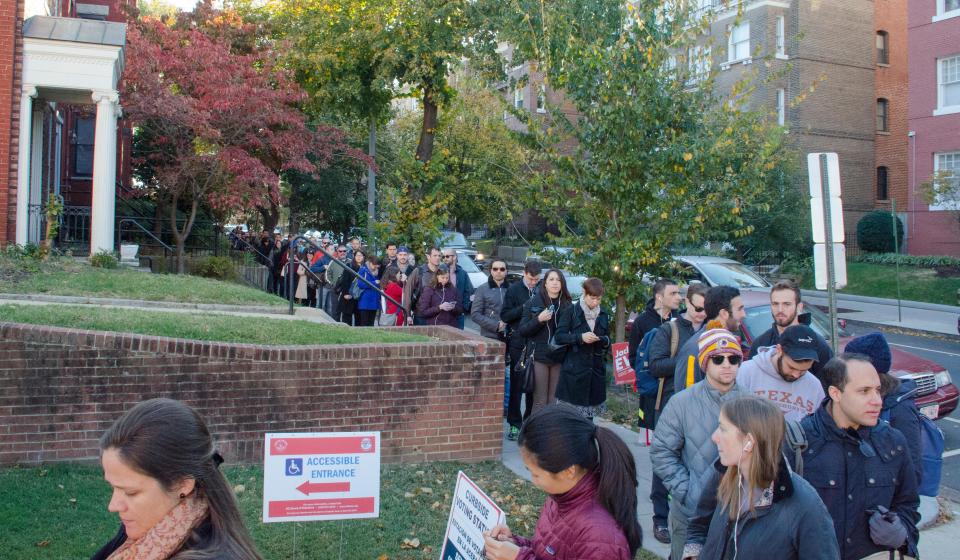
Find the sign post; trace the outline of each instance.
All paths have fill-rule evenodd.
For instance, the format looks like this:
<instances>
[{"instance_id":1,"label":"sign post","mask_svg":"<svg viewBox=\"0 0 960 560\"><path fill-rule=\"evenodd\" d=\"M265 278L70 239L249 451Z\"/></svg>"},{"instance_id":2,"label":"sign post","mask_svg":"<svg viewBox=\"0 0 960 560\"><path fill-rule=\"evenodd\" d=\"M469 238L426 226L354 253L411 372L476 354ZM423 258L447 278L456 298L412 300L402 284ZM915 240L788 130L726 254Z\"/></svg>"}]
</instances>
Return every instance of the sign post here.
<instances>
[{"instance_id":1,"label":"sign post","mask_svg":"<svg viewBox=\"0 0 960 560\"><path fill-rule=\"evenodd\" d=\"M838 347L837 309L836 290L846 286L846 267L841 192L841 187L838 157L836 153L809 153L808 158L808 173L811 201L811 212L814 247L815 276L817 289L827 289L831 330L830 344L835 355Z\"/></svg>"},{"instance_id":2,"label":"sign post","mask_svg":"<svg viewBox=\"0 0 960 560\"><path fill-rule=\"evenodd\" d=\"M504 522L505 518L504 512L471 480L461 471L458 476L441 553L440 560L481 560L485 558L483 532L492 530L496 525Z\"/></svg>"},{"instance_id":3,"label":"sign post","mask_svg":"<svg viewBox=\"0 0 960 560\"><path fill-rule=\"evenodd\" d=\"M380 501L380 432L355 432L333 433L265 433L263 508L263 522L335 520L378 517Z\"/></svg>"}]
</instances>

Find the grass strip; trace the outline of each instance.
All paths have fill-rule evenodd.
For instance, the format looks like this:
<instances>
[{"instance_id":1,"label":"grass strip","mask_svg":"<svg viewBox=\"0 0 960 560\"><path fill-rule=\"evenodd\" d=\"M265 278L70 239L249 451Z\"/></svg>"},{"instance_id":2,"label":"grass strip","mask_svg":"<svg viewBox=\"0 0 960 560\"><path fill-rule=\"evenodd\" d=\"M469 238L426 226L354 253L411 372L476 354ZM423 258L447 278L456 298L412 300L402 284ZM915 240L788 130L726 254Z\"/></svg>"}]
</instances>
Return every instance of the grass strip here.
<instances>
[{"instance_id":1,"label":"grass strip","mask_svg":"<svg viewBox=\"0 0 960 560\"><path fill-rule=\"evenodd\" d=\"M960 277L938 275L936 269L905 266L900 266L900 282L901 298L906 300L958 306L958 290L960 290ZM897 272L895 266L855 262L847 262L847 286L840 293L893 299L897 298ZM803 284L804 289L814 289L813 271L805 276Z\"/></svg>"}]
</instances>

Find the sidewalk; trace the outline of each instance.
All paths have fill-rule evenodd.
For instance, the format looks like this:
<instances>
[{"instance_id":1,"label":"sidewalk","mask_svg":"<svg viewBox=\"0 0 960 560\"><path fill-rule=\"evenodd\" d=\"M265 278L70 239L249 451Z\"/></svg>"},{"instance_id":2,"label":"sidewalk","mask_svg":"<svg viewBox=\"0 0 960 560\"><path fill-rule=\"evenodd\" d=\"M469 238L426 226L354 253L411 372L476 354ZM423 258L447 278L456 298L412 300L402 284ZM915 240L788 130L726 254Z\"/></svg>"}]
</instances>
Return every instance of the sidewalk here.
<instances>
[{"instance_id":1,"label":"sidewalk","mask_svg":"<svg viewBox=\"0 0 960 560\"><path fill-rule=\"evenodd\" d=\"M598 419L598 424L611 429L621 437L634 455L638 471L638 515L643 534L643 548L663 558L667 558L669 554L669 546L656 541L652 535L652 505L649 499L652 471L649 458L649 447L638 442L638 434L622 426ZM926 559L944 559L957 557L957 539L960 534L960 504L949 502L954 513L952 521L939 526L921 531L919 545L920 557ZM530 481L530 476L521 459L517 443L503 439L502 463L521 478Z\"/></svg>"},{"instance_id":2,"label":"sidewalk","mask_svg":"<svg viewBox=\"0 0 960 560\"><path fill-rule=\"evenodd\" d=\"M888 326L929 333L958 337L958 318L960 318L960 307L911 301L901 300L899 314L896 300L837 293L838 318L857 322ZM805 302L824 307L828 306L828 293L819 291L802 290L802 295Z\"/></svg>"}]
</instances>

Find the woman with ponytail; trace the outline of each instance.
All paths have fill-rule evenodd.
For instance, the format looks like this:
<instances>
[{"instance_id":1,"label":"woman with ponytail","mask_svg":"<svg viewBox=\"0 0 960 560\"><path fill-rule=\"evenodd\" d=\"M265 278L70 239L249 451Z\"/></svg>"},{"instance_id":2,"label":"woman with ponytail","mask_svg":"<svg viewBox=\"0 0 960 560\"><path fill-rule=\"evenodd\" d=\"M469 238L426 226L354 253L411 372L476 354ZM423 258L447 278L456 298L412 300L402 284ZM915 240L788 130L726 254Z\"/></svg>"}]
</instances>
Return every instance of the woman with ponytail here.
<instances>
[{"instance_id":1,"label":"woman with ponytail","mask_svg":"<svg viewBox=\"0 0 960 560\"><path fill-rule=\"evenodd\" d=\"M114 490L107 509L118 514L122 524L116 536L93 556L92 560L261 560L243 523L231 488L219 468L224 459L214 450L211 436L202 418L188 405L169 399L152 399L136 405L113 424L100 439L101 459L105 478Z\"/></svg>"},{"instance_id":2,"label":"woman with ponytail","mask_svg":"<svg viewBox=\"0 0 960 560\"><path fill-rule=\"evenodd\" d=\"M642 545L642 535L637 516L637 477L635 463L631 452L619 437L609 429L598 427L565 404L552 404L533 414L522 426L518 441L522 458L531 474L533 484L549 494L542 510L533 539L513 535L507 525L498 525L484 535L486 557L491 560L544 560L558 558L585 560L630 560Z\"/></svg>"}]
</instances>

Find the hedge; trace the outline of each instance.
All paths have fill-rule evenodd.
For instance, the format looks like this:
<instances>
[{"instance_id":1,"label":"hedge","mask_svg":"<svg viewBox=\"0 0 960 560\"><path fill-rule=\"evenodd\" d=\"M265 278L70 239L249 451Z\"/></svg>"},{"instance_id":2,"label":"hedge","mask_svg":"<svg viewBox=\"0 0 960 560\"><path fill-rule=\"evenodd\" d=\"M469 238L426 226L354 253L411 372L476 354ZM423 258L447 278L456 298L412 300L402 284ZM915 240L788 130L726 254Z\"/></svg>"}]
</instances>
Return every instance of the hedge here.
<instances>
[{"instance_id":1,"label":"hedge","mask_svg":"<svg viewBox=\"0 0 960 560\"><path fill-rule=\"evenodd\" d=\"M885 265L894 265L898 263L902 265L921 267L954 266L960 266L960 258L948 256L924 255L914 255L891 253L865 253L850 257L851 261L858 262Z\"/></svg>"}]
</instances>

